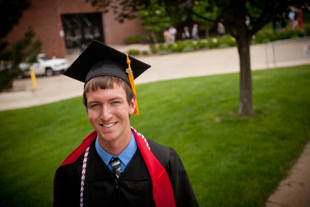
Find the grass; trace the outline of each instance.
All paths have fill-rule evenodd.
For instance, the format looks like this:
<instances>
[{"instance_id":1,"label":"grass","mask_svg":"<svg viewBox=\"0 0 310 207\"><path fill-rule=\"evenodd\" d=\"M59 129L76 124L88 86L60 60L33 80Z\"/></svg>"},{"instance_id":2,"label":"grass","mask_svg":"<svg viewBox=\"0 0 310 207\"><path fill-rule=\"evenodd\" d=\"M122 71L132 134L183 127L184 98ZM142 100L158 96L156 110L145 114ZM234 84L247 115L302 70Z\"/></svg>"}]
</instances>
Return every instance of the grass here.
<instances>
[{"instance_id":1,"label":"grass","mask_svg":"<svg viewBox=\"0 0 310 207\"><path fill-rule=\"evenodd\" d=\"M131 124L142 134L164 145L173 147L178 153L186 168L200 206L262 206L270 194L276 187L279 181L284 178L291 165L300 154L304 146L310 139L310 65L257 71L252 71L253 83L253 95L254 115L250 117L238 117L237 113L239 94L239 73L165 81L139 85L137 86L140 115L131 117ZM0 206L52 206L52 181L56 169L70 152L76 148L84 137L92 131L82 104L82 97L24 109L0 112L0 154L1 158L0 179Z\"/></svg>"}]
</instances>

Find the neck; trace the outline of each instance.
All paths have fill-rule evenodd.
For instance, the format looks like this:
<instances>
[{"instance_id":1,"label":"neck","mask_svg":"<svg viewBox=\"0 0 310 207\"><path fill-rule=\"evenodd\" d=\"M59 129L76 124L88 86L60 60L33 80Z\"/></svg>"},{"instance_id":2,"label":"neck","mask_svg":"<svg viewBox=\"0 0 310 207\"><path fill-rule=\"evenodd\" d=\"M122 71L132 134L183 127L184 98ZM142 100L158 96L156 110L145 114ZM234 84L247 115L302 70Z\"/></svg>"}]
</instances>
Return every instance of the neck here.
<instances>
[{"instance_id":1,"label":"neck","mask_svg":"<svg viewBox=\"0 0 310 207\"><path fill-rule=\"evenodd\" d=\"M102 138L101 139L98 135L99 146L100 144L101 148L105 150L105 151L113 156L117 156L122 152L123 152L130 142L131 138L131 133L129 133L129 135L123 138L111 141L107 141Z\"/></svg>"}]
</instances>

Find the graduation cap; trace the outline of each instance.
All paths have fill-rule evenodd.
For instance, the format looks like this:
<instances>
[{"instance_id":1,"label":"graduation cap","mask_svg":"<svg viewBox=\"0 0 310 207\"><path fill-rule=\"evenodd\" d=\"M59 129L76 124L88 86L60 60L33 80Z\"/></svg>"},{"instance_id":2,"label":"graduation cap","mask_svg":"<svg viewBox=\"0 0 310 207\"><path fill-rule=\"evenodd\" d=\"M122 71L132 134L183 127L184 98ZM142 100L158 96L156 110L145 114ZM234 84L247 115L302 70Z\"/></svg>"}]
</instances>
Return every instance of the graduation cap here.
<instances>
[{"instance_id":1,"label":"graduation cap","mask_svg":"<svg viewBox=\"0 0 310 207\"><path fill-rule=\"evenodd\" d=\"M136 92L134 83L134 79L140 75L151 66L125 54L119 51L100 42L95 40L89 45L64 73L65 75L80 81L86 83L93 78L100 76L112 76L117 77L125 81L132 89L136 97ZM135 114L139 114L138 110L138 106L136 106Z\"/></svg>"}]
</instances>

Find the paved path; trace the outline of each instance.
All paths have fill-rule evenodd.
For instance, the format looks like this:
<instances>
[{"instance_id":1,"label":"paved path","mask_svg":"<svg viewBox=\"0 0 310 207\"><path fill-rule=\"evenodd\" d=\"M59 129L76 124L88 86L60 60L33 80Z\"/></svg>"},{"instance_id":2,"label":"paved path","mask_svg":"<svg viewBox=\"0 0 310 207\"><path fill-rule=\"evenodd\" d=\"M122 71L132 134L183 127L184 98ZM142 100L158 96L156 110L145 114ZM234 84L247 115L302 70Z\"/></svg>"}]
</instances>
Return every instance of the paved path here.
<instances>
[{"instance_id":1,"label":"paved path","mask_svg":"<svg viewBox=\"0 0 310 207\"><path fill-rule=\"evenodd\" d=\"M137 58L153 66L144 73L136 80L136 84L179 78L228 73L239 72L239 58L236 48L227 48L223 49L209 50L178 54L162 55L142 56ZM33 90L31 79L15 80L12 92L0 92L0 111L21 108L49 103L83 95L82 94L83 83L71 79L62 75L57 75L53 77L37 77L37 90ZM310 207L310 141L299 159L288 174L287 178L282 181L275 192L269 198L265 206L268 207ZM251 60L252 70L265 69L274 65L271 64L267 65L264 45L255 45L251 47ZM303 59L284 61L277 63L277 67L310 64L310 58ZM114 47L126 53L131 48L143 50L148 50L148 46L142 45L134 45L126 46L118 45ZM66 58L71 62L76 58L78 54L72 54Z\"/></svg>"},{"instance_id":2,"label":"paved path","mask_svg":"<svg viewBox=\"0 0 310 207\"><path fill-rule=\"evenodd\" d=\"M275 192L269 197L265 207L310 207L310 141L305 147L302 153L299 158L288 173L286 178L280 182Z\"/></svg>"}]
</instances>

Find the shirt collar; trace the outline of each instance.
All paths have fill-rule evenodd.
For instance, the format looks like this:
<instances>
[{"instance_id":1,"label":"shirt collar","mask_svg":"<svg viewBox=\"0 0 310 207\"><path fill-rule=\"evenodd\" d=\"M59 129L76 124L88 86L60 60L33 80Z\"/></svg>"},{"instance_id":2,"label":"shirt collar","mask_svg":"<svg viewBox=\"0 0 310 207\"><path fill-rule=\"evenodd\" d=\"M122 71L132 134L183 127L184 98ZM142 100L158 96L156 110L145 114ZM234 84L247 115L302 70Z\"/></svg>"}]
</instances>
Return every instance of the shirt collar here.
<instances>
[{"instance_id":1,"label":"shirt collar","mask_svg":"<svg viewBox=\"0 0 310 207\"><path fill-rule=\"evenodd\" d=\"M127 147L117 156L119 158L123 167L121 166L122 172L128 164L136 151L137 147L136 141L134 137L133 132L131 138L131 139ZM96 150L99 155L105 164L110 168L110 167L109 163L112 157L116 157L116 156L113 156L107 152L99 145L98 136L97 136L95 144Z\"/></svg>"}]
</instances>

